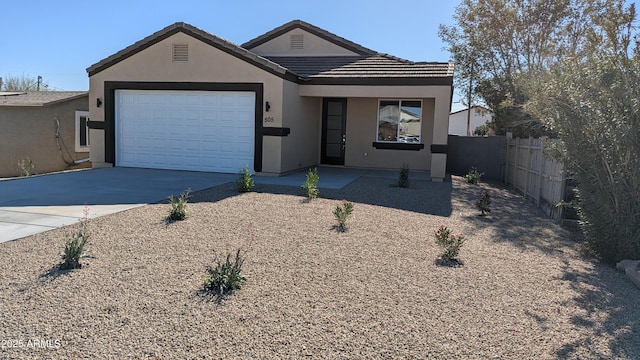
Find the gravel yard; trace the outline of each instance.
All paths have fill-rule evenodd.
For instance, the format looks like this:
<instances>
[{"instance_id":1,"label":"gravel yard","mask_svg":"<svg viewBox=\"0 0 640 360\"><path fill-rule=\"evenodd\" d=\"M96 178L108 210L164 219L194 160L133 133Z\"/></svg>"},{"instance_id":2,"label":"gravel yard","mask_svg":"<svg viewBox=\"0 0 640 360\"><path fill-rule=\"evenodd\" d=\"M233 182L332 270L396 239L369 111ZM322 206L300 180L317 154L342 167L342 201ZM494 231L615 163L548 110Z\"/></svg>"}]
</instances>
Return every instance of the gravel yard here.
<instances>
[{"instance_id":1,"label":"gravel yard","mask_svg":"<svg viewBox=\"0 0 640 360\"><path fill-rule=\"evenodd\" d=\"M581 256L569 233L545 218L535 207L516 195L497 186L465 184L458 176L443 184L412 180L410 189L389 186L393 180L364 176L341 190L321 190L319 199L306 203L301 188L259 184L253 193L238 194L233 183L196 193L187 207L190 217L185 221L165 224L169 204L154 204L90 220L90 245L83 269L66 272L53 270L73 225L0 245L0 359L27 358L248 358L372 358L555 359L578 358L640 359L640 292L621 272ZM214 265L215 253L226 254L247 243L252 232L256 238L247 255L245 269L248 280L241 290L219 302L199 294L207 265ZM461 267L439 266L435 261L441 252L432 236L441 223L468 238L460 253ZM342 198L354 202L355 209L346 233L337 233L332 212ZM474 204L483 189L489 189L493 200L491 215L480 218Z\"/></svg>"}]
</instances>

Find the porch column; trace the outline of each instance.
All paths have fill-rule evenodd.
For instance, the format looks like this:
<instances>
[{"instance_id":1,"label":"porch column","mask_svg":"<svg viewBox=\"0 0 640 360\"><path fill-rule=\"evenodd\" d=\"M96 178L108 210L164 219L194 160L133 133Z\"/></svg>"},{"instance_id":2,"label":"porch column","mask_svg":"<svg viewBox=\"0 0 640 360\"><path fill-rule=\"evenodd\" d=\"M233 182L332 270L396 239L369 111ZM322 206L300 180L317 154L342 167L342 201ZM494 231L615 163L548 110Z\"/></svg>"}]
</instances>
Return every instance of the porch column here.
<instances>
[{"instance_id":1,"label":"porch column","mask_svg":"<svg viewBox=\"0 0 640 360\"><path fill-rule=\"evenodd\" d=\"M432 143L431 154L431 167L430 174L433 182L443 182L446 175L446 168L447 156L446 152L448 137L449 116L451 100L451 95L436 97L435 101L434 118L434 123Z\"/></svg>"}]
</instances>

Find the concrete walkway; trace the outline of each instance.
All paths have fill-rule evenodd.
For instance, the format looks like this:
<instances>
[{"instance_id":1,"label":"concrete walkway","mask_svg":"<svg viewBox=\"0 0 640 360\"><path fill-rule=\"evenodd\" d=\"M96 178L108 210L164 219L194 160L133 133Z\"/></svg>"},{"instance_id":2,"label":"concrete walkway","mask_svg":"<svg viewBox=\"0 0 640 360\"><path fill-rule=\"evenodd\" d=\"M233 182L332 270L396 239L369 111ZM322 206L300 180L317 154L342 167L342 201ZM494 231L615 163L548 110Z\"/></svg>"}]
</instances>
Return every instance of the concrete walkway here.
<instances>
[{"instance_id":1,"label":"concrete walkway","mask_svg":"<svg viewBox=\"0 0 640 360\"><path fill-rule=\"evenodd\" d=\"M88 209L88 217L93 218L164 200L171 194L178 195L187 189L194 191L201 190L237 180L239 175L232 174L115 167L83 170L4 180L0 182L0 242L10 241L63 226L76 223L85 216L84 212ZM398 171L388 171L326 167L320 167L318 171L320 176L319 188L338 189L343 187L362 176L374 176L390 178L397 178ZM255 176L255 183L260 184L299 186L305 181L306 170L279 177ZM429 177L428 173L412 172L412 178L416 176L426 181Z\"/></svg>"}]
</instances>

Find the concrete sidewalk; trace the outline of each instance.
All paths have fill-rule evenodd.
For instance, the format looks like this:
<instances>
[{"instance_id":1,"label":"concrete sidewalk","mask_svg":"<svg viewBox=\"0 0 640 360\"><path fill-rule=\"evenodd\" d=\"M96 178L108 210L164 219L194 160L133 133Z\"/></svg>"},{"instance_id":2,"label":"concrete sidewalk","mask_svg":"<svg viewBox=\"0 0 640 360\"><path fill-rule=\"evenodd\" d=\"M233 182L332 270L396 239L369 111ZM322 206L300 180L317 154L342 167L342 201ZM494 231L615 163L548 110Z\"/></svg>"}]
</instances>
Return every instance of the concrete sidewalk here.
<instances>
[{"instance_id":1,"label":"concrete sidewalk","mask_svg":"<svg viewBox=\"0 0 640 360\"><path fill-rule=\"evenodd\" d=\"M82 170L11 179L0 181L0 242L13 240L59 227L76 223L84 217L85 209L88 209L88 218L93 218L164 200L170 195L178 195L188 189L197 191L238 180L238 175L234 174L114 167ZM373 176L397 179L398 171L390 171L340 168L336 167L319 167L319 188L340 189L362 176ZM305 180L307 171L300 171L282 177L254 176L256 184L269 184L293 186L300 186ZM412 172L412 178L429 179L428 173Z\"/></svg>"}]
</instances>

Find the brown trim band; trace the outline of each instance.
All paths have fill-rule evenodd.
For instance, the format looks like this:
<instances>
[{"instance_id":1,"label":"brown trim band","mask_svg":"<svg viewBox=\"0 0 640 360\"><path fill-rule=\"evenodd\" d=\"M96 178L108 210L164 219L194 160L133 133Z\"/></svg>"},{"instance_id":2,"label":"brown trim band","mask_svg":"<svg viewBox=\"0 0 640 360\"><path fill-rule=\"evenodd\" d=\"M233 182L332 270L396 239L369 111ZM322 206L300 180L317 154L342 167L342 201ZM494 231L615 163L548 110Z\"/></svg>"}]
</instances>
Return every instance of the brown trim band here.
<instances>
[{"instance_id":1,"label":"brown trim band","mask_svg":"<svg viewBox=\"0 0 640 360\"><path fill-rule=\"evenodd\" d=\"M262 130L262 135L267 136L288 136L290 133L290 128L286 127L263 127Z\"/></svg>"},{"instance_id":2,"label":"brown trim band","mask_svg":"<svg viewBox=\"0 0 640 360\"><path fill-rule=\"evenodd\" d=\"M89 120L88 122L87 120L87 127L90 129L99 129L104 130L105 128L105 122L103 121L93 121Z\"/></svg>"},{"instance_id":3,"label":"brown trim band","mask_svg":"<svg viewBox=\"0 0 640 360\"><path fill-rule=\"evenodd\" d=\"M418 151L424 148L424 144L420 144L398 143L376 142L373 142L373 147L377 149L394 150L409 150Z\"/></svg>"},{"instance_id":4,"label":"brown trim band","mask_svg":"<svg viewBox=\"0 0 640 360\"><path fill-rule=\"evenodd\" d=\"M263 114L263 83L200 83L178 82L126 82L104 81L105 135L105 162L110 163L117 167L116 161L115 130L116 129L115 118L115 90L169 90L202 91L242 91L255 92L255 122L254 169L255 172L262 172L263 142L262 130L263 126L262 120Z\"/></svg>"},{"instance_id":5,"label":"brown trim band","mask_svg":"<svg viewBox=\"0 0 640 360\"><path fill-rule=\"evenodd\" d=\"M431 147L431 153L436 154L447 154L448 152L448 145L446 144L432 144Z\"/></svg>"}]
</instances>

